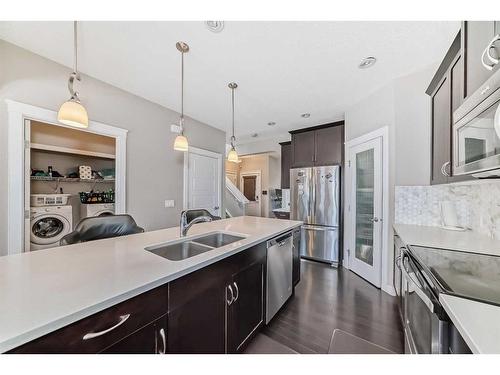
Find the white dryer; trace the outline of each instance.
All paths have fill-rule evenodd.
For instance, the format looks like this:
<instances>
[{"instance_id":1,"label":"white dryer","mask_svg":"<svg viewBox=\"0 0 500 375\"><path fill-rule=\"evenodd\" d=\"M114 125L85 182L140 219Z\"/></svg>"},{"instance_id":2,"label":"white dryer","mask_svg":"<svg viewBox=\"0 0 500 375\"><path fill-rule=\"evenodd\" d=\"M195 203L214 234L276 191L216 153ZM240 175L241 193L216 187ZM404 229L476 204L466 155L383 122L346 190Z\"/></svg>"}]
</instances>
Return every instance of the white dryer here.
<instances>
[{"instance_id":1,"label":"white dryer","mask_svg":"<svg viewBox=\"0 0 500 375\"><path fill-rule=\"evenodd\" d=\"M30 230L30 250L36 250L59 246L59 242L61 238L72 231L72 205L65 205L63 206L52 206L32 207L30 210L30 217L31 221Z\"/></svg>"},{"instance_id":2,"label":"white dryer","mask_svg":"<svg viewBox=\"0 0 500 375\"><path fill-rule=\"evenodd\" d=\"M115 212L115 207L114 203L98 203L94 204L81 204L81 209L80 213L81 215L81 219L88 217L100 216L113 215Z\"/></svg>"}]
</instances>

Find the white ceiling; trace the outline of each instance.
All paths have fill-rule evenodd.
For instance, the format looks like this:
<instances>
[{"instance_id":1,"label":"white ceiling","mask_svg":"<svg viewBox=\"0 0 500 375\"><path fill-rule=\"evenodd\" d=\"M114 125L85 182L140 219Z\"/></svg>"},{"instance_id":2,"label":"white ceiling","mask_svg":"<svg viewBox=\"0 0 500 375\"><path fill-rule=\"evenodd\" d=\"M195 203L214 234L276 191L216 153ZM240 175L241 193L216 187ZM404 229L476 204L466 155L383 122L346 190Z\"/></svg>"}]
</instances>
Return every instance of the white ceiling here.
<instances>
[{"instance_id":1,"label":"white ceiling","mask_svg":"<svg viewBox=\"0 0 500 375\"><path fill-rule=\"evenodd\" d=\"M227 21L221 33L212 33L201 21L178 22L97 22L83 21L79 27L79 69L84 73L171 109L180 110L180 55L174 44L180 40L187 42L192 50L185 56L185 113L190 117L230 132L230 91L226 83L236 81L240 87L236 90L236 135L240 140L251 139L248 135L255 133L264 138L290 130L342 119L345 110L361 99L395 78L424 68L441 60L459 29L459 22L273 22ZM0 38L67 66L72 66L72 22L0 22ZM375 56L378 61L371 69L358 70L359 63L365 56ZM300 113L311 112L309 120L301 118ZM266 126L270 120L278 124L273 127Z\"/></svg>"}]
</instances>

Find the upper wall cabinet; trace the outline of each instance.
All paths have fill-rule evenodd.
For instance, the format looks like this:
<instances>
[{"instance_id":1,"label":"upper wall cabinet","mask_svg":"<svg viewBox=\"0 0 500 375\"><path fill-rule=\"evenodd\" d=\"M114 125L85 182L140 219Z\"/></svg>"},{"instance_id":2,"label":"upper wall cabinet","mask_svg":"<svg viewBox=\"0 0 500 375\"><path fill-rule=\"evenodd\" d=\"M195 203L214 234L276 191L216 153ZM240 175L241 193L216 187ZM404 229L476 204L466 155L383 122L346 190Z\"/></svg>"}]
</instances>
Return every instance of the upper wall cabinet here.
<instances>
[{"instance_id":1,"label":"upper wall cabinet","mask_svg":"<svg viewBox=\"0 0 500 375\"><path fill-rule=\"evenodd\" d=\"M292 168L303 167L308 167L326 165L342 164L343 158L344 130L344 121L307 129L302 129L290 132L292 136Z\"/></svg>"},{"instance_id":2,"label":"upper wall cabinet","mask_svg":"<svg viewBox=\"0 0 500 375\"><path fill-rule=\"evenodd\" d=\"M461 47L461 32L459 32L455 38L452 45L449 49L431 82L426 92L431 98L431 173L430 180L431 184L440 184L461 181L473 178L469 176L452 176L453 155L452 140L453 118L452 114L462 103L464 99L464 74L463 55Z\"/></svg>"},{"instance_id":3,"label":"upper wall cabinet","mask_svg":"<svg viewBox=\"0 0 500 375\"><path fill-rule=\"evenodd\" d=\"M281 150L281 189L290 189L290 170L292 163L292 149L291 142L280 142Z\"/></svg>"},{"instance_id":4,"label":"upper wall cabinet","mask_svg":"<svg viewBox=\"0 0 500 375\"><path fill-rule=\"evenodd\" d=\"M481 86L498 68L500 64L494 64L494 61L500 59L500 21L464 21L462 24L462 47L464 58L464 75L465 79L464 94L465 98L469 96L481 87Z\"/></svg>"}]
</instances>

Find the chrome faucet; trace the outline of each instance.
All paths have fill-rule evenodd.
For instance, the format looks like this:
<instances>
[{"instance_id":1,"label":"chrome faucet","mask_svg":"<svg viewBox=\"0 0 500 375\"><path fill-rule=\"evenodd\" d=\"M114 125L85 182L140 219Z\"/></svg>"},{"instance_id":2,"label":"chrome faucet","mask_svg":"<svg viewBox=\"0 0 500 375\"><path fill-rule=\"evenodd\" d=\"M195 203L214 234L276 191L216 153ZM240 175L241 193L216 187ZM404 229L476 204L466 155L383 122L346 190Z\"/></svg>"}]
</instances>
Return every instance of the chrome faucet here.
<instances>
[{"instance_id":1,"label":"chrome faucet","mask_svg":"<svg viewBox=\"0 0 500 375\"><path fill-rule=\"evenodd\" d=\"M194 224L202 222L209 222L213 220L214 219L210 216L205 216L207 215L197 217L192 220L188 223L187 220L187 214L191 211L197 211L195 210L185 210L181 212L180 225L180 234L181 238L186 236L188 231L191 227Z\"/></svg>"}]
</instances>

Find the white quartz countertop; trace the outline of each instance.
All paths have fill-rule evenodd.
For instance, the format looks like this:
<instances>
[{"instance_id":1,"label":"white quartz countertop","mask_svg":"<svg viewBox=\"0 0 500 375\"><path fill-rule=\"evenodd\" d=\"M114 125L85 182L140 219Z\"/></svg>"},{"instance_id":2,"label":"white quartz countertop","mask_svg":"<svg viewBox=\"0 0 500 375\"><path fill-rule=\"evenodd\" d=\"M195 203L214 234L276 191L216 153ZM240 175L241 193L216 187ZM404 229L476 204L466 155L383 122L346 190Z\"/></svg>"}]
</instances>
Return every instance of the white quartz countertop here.
<instances>
[{"instance_id":1,"label":"white quartz countertop","mask_svg":"<svg viewBox=\"0 0 500 375\"><path fill-rule=\"evenodd\" d=\"M500 315L500 307L450 295L440 294L439 299L445 310L455 326L473 353L486 354L500 354L500 325L499 321Z\"/></svg>"},{"instance_id":2,"label":"white quartz countertop","mask_svg":"<svg viewBox=\"0 0 500 375\"><path fill-rule=\"evenodd\" d=\"M181 261L171 261L147 251L143 247L179 239L179 227L171 228L122 237L108 239L42 250L34 252L0 257L0 352L4 352L149 290L234 254L301 225L299 221L263 218L245 216L204 223L196 224L190 229L188 237L216 231L221 231L244 235L244 239Z\"/></svg>"},{"instance_id":3,"label":"white quartz countertop","mask_svg":"<svg viewBox=\"0 0 500 375\"><path fill-rule=\"evenodd\" d=\"M460 232L458 231L451 231L437 227L402 224L395 224L394 229L405 244L409 245L440 248L482 254L487 254L500 256L500 241L478 233L469 230Z\"/></svg>"}]
</instances>

